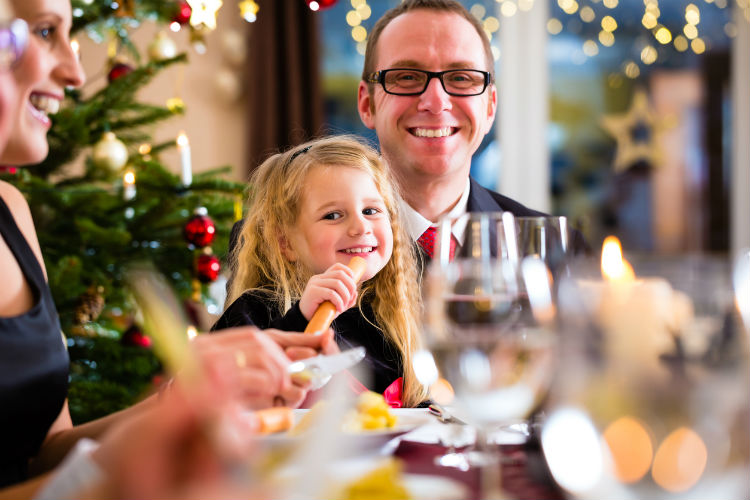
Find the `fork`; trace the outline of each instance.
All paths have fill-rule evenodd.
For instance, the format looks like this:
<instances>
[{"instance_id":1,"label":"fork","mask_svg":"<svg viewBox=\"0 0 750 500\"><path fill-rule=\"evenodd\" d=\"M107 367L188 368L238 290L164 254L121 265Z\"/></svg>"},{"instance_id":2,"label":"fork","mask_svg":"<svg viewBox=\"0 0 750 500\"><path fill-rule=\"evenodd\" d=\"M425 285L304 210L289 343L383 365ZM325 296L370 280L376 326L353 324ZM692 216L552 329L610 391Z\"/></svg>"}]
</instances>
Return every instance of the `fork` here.
<instances>
[{"instance_id":1,"label":"fork","mask_svg":"<svg viewBox=\"0 0 750 500\"><path fill-rule=\"evenodd\" d=\"M467 425L464 421L456 417L449 412L446 408L441 405L437 403L431 403L428 408L428 412L434 416L442 423L448 424L452 424Z\"/></svg>"}]
</instances>

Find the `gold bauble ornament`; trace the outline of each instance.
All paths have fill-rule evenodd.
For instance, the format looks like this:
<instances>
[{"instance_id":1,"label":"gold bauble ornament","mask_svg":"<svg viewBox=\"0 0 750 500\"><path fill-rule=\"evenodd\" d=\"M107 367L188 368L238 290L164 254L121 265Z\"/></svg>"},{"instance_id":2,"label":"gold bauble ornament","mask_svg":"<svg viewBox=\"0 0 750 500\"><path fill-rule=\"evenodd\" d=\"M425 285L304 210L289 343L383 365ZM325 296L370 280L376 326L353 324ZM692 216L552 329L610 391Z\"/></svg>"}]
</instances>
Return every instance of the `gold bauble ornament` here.
<instances>
[{"instance_id":1,"label":"gold bauble ornament","mask_svg":"<svg viewBox=\"0 0 750 500\"><path fill-rule=\"evenodd\" d=\"M148 54L151 61L156 62L173 58L177 55L177 47L175 43L164 31L158 33L153 41L148 45Z\"/></svg>"},{"instance_id":2,"label":"gold bauble ornament","mask_svg":"<svg viewBox=\"0 0 750 500\"><path fill-rule=\"evenodd\" d=\"M114 133L110 132L106 132L100 141L95 144L93 148L93 160L96 166L108 169L112 171L118 170L126 165L129 157L128 151L125 145L118 139Z\"/></svg>"}]
</instances>

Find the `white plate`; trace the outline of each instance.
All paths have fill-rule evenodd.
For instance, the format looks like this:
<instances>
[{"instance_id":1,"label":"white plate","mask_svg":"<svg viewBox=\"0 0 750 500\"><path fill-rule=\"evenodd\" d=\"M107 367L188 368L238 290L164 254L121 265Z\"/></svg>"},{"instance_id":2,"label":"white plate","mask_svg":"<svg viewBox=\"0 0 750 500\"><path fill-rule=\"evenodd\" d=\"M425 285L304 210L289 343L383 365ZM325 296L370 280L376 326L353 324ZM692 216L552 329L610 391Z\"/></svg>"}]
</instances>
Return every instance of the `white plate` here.
<instances>
[{"instance_id":1,"label":"white plate","mask_svg":"<svg viewBox=\"0 0 750 500\"><path fill-rule=\"evenodd\" d=\"M459 500L468 498L469 494L468 488L461 482L445 477L432 475L404 474L404 480L405 486L409 491L413 500Z\"/></svg>"},{"instance_id":2,"label":"white plate","mask_svg":"<svg viewBox=\"0 0 750 500\"><path fill-rule=\"evenodd\" d=\"M358 451L368 451L380 449L384 445L393 439L409 432L423 425L434 421L434 417L429 414L426 409L418 409L408 408L406 409L393 409L389 411L397 417L396 425L392 428L346 433L353 441L353 447ZM272 446L290 444L297 440L300 436L291 435L287 432L257 437L260 443ZM310 410L304 409L293 410L295 425Z\"/></svg>"},{"instance_id":3,"label":"white plate","mask_svg":"<svg viewBox=\"0 0 750 500\"><path fill-rule=\"evenodd\" d=\"M469 494L467 486L459 481L449 478L435 475L413 474L406 473L401 476L403 484L409 492L409 497L414 500L458 500L467 498ZM336 462L323 470L323 488L329 495L331 490L357 479L380 465L383 458L359 458ZM300 474L299 470L291 470L287 469L280 474L278 478L284 485L296 484ZM298 492L292 488L292 495L296 498ZM310 494L309 489L304 492Z\"/></svg>"}]
</instances>

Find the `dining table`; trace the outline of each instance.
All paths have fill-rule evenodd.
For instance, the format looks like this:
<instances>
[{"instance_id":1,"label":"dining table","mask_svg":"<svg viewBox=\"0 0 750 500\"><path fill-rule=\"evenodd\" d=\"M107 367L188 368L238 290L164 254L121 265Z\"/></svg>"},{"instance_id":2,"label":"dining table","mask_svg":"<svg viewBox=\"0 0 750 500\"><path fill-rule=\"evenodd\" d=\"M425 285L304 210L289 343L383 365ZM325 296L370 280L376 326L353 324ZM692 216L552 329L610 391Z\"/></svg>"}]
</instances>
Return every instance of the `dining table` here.
<instances>
[{"instance_id":1,"label":"dining table","mask_svg":"<svg viewBox=\"0 0 750 500\"><path fill-rule=\"evenodd\" d=\"M526 442L519 444L498 444L501 487L507 497L522 500L553 500L566 498L565 494L554 481L545 462L537 436L531 435ZM436 465L435 458L444 453L447 448L442 444L411 441L407 437L400 440L392 456L402 460L406 473L434 475L450 478L463 484L471 500L482 498L480 481L481 472L477 467L464 470L454 467Z\"/></svg>"}]
</instances>

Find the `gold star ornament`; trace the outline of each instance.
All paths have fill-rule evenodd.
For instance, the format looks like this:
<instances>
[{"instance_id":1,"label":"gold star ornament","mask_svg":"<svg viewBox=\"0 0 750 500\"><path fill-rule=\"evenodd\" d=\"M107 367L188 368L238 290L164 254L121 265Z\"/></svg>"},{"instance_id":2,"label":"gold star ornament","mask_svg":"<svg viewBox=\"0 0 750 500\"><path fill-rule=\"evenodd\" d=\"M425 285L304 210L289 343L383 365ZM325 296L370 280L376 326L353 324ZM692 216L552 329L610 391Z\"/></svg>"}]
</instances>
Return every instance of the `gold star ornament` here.
<instances>
[{"instance_id":1,"label":"gold star ornament","mask_svg":"<svg viewBox=\"0 0 750 500\"><path fill-rule=\"evenodd\" d=\"M661 155L656 138L662 127L649 102L648 96L642 88L635 91L629 110L622 114L605 115L601 121L602 128L617 141L617 149L614 164L614 172L623 172L637 164L644 162L653 167L659 164Z\"/></svg>"},{"instance_id":2,"label":"gold star ornament","mask_svg":"<svg viewBox=\"0 0 750 500\"><path fill-rule=\"evenodd\" d=\"M190 21L191 26L195 28L205 27L210 30L214 30L216 27L216 20L217 14L223 3L222 0L187 0L192 10Z\"/></svg>"}]
</instances>

